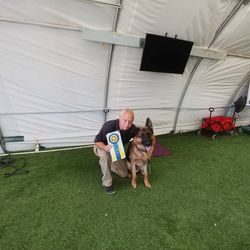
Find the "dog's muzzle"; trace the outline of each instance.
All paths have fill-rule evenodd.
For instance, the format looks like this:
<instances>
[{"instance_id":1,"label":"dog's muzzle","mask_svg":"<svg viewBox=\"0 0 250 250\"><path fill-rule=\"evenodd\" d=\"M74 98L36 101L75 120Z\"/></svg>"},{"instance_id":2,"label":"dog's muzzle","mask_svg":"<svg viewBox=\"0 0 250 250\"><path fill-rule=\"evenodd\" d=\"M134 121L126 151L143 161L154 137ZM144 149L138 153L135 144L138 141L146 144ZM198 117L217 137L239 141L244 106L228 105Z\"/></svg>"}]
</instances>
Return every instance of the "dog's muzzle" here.
<instances>
[{"instance_id":1,"label":"dog's muzzle","mask_svg":"<svg viewBox=\"0 0 250 250\"><path fill-rule=\"evenodd\" d=\"M151 141L142 141L142 143L146 149L146 150L148 153L151 149Z\"/></svg>"}]
</instances>

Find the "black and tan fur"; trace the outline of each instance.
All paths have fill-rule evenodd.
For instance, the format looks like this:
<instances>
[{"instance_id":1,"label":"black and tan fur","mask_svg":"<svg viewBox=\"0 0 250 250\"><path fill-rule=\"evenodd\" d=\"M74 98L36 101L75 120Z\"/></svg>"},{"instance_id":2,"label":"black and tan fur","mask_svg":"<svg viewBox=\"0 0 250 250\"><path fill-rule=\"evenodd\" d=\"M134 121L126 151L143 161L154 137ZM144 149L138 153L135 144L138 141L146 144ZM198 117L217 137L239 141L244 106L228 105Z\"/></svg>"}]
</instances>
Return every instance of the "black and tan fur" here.
<instances>
[{"instance_id":1,"label":"black and tan fur","mask_svg":"<svg viewBox=\"0 0 250 250\"><path fill-rule=\"evenodd\" d=\"M153 132L153 128L151 120L147 117L145 127L137 128L137 130L135 133L135 137L134 137L132 142L130 142L128 149L128 157L127 162L128 170L130 171L131 175L131 183L134 189L137 185L136 182L136 173L139 171L144 177L144 183L147 188L148 188L152 187L148 179L148 163L150 159L152 151L155 141L154 133Z\"/></svg>"}]
</instances>

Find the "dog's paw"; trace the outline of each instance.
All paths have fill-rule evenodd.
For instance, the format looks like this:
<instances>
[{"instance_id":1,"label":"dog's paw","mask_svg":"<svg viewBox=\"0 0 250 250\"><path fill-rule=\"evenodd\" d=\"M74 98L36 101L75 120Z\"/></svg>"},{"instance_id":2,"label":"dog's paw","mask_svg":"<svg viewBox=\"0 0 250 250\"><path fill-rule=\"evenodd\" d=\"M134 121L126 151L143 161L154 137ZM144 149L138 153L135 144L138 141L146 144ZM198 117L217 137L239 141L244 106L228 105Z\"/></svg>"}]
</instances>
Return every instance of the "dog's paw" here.
<instances>
[{"instance_id":1,"label":"dog's paw","mask_svg":"<svg viewBox=\"0 0 250 250\"><path fill-rule=\"evenodd\" d=\"M144 181L144 183L147 188L151 188L151 184L147 181Z\"/></svg>"},{"instance_id":2,"label":"dog's paw","mask_svg":"<svg viewBox=\"0 0 250 250\"><path fill-rule=\"evenodd\" d=\"M137 186L136 181L134 181L132 180L131 184L134 189L136 189Z\"/></svg>"}]
</instances>

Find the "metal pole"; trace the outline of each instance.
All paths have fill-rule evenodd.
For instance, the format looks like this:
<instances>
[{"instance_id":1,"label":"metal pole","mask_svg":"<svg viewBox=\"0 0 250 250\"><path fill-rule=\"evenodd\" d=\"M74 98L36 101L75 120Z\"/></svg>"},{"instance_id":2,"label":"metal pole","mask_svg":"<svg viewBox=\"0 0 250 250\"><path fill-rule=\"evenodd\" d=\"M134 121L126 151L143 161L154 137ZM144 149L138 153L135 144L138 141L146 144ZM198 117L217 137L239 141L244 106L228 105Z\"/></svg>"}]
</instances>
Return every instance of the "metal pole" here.
<instances>
[{"instance_id":1,"label":"metal pole","mask_svg":"<svg viewBox=\"0 0 250 250\"><path fill-rule=\"evenodd\" d=\"M108 55L107 65L106 70L105 87L104 100L104 110L103 108L104 116L104 122L108 121L107 120L107 114L109 111L108 105L109 91L109 85L111 66L112 60L114 48L114 44L110 44ZM113 22L112 31L113 32L115 32L117 27L118 20L120 11L120 8L117 8L115 13L115 17ZM122 2L122 0L118 0L118 5L121 6Z\"/></svg>"}]
</instances>

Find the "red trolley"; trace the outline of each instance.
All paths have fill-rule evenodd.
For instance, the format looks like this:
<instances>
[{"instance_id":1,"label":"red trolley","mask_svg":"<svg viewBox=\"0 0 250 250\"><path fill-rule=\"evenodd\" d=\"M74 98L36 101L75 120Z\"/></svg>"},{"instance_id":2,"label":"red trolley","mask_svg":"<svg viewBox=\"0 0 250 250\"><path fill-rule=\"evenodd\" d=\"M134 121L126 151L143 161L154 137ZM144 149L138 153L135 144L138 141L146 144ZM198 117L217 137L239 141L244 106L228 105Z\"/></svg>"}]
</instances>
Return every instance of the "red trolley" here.
<instances>
[{"instance_id":1,"label":"red trolley","mask_svg":"<svg viewBox=\"0 0 250 250\"><path fill-rule=\"evenodd\" d=\"M198 132L198 136L202 131L212 134L212 139L215 139L216 135L221 132L228 132L232 135L234 133L236 120L235 114L236 112L238 113L242 111L246 104L246 99L248 99L244 96L242 96L235 102L234 103L233 108L234 106L234 111L232 117L224 116L216 116L212 117L212 113L214 112L214 108L210 107L209 109L210 113L210 116L202 119L201 131L200 129Z\"/></svg>"}]
</instances>

